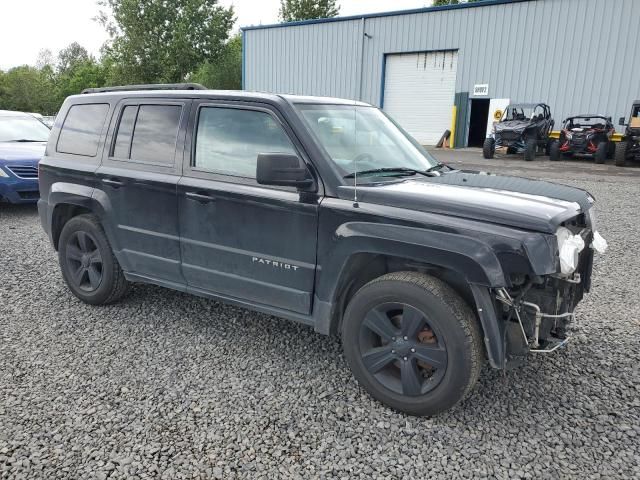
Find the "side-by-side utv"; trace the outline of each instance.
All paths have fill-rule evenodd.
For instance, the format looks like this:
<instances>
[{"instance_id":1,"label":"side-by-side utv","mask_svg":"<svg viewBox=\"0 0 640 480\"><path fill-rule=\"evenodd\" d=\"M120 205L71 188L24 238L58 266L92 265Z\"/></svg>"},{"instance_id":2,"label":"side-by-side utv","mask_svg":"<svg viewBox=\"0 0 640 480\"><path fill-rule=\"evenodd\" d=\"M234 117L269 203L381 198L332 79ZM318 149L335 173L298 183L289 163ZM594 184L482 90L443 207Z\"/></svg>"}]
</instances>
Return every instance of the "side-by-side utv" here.
<instances>
[{"instance_id":1,"label":"side-by-side utv","mask_svg":"<svg viewBox=\"0 0 640 480\"><path fill-rule=\"evenodd\" d=\"M531 103L529 104L512 104L507 107L500 121L494 124L493 134L485 140L483 147L483 156L487 159L493 158L496 149L506 149L506 153L524 153L524 160L533 161L537 152L543 152L548 155L551 143L549 135L554 125L549 106L543 103Z\"/></svg>"},{"instance_id":2,"label":"side-by-side utv","mask_svg":"<svg viewBox=\"0 0 640 480\"><path fill-rule=\"evenodd\" d=\"M563 156L576 156L594 158L595 162L601 164L613 156L615 149L615 144L612 139L615 129L610 116L594 114L584 114L570 117L563 121L563 125L558 140L551 144L549 155L551 161L557 161Z\"/></svg>"},{"instance_id":3,"label":"side-by-side utv","mask_svg":"<svg viewBox=\"0 0 640 480\"><path fill-rule=\"evenodd\" d=\"M615 151L615 164L618 166L624 166L627 160L631 160L640 161L640 100L635 100L632 105L629 121L625 123L625 117L620 117L619 124L626 127L624 134L620 142L617 143Z\"/></svg>"}]
</instances>

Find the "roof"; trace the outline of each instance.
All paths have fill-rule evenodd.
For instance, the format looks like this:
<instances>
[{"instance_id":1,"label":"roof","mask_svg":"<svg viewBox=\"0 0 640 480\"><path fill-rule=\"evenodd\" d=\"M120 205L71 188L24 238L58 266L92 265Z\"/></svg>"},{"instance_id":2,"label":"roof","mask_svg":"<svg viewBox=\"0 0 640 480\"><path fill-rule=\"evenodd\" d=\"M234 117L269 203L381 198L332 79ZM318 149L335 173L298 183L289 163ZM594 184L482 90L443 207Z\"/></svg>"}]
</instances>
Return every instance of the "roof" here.
<instances>
[{"instance_id":1,"label":"roof","mask_svg":"<svg viewBox=\"0 0 640 480\"><path fill-rule=\"evenodd\" d=\"M513 107L530 108L534 108L539 105L543 105L543 103L541 102L539 103L511 103L507 106L509 107Z\"/></svg>"},{"instance_id":2,"label":"roof","mask_svg":"<svg viewBox=\"0 0 640 480\"><path fill-rule=\"evenodd\" d=\"M380 17L384 17L443 11L470 8L475 8L487 6L526 2L535 0L479 0L479 1L440 6L427 7L412 9L373 13L340 17L324 18L300 21L287 22L275 24L255 25L241 27L242 31L276 28L304 25L355 20Z\"/></svg>"},{"instance_id":3,"label":"roof","mask_svg":"<svg viewBox=\"0 0 640 480\"><path fill-rule=\"evenodd\" d=\"M121 90L104 92L86 93L72 96L73 98L82 99L101 97L152 97L156 96L160 97L213 98L254 101L268 101L272 102L283 99L291 103L304 103L371 106L363 102L347 99L331 97L313 96L306 96L287 94L280 94L239 90L211 90L205 89L203 90Z\"/></svg>"},{"instance_id":4,"label":"roof","mask_svg":"<svg viewBox=\"0 0 640 480\"><path fill-rule=\"evenodd\" d=\"M34 118L33 115L24 112L16 111L4 110L0 110L0 117L5 117L9 116L18 117L27 117Z\"/></svg>"},{"instance_id":5,"label":"roof","mask_svg":"<svg viewBox=\"0 0 640 480\"><path fill-rule=\"evenodd\" d=\"M610 116L601 114L580 114L576 115L572 115L566 118L568 119L577 118L599 118L606 119L610 118Z\"/></svg>"}]
</instances>

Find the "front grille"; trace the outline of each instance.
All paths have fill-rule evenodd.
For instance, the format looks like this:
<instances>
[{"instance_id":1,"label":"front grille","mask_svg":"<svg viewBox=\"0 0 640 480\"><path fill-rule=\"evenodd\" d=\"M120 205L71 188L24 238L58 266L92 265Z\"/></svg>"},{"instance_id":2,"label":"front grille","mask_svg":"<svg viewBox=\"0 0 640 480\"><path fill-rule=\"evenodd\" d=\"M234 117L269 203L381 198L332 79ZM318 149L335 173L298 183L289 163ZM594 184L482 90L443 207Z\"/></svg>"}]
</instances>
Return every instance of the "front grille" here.
<instances>
[{"instance_id":1,"label":"front grille","mask_svg":"<svg viewBox=\"0 0 640 480\"><path fill-rule=\"evenodd\" d=\"M39 191L19 191L18 194L21 198L22 199L36 199L40 198Z\"/></svg>"},{"instance_id":2,"label":"front grille","mask_svg":"<svg viewBox=\"0 0 640 480\"><path fill-rule=\"evenodd\" d=\"M15 175L20 178L27 179L38 179L38 171L37 167L31 166L8 166L7 168Z\"/></svg>"}]
</instances>

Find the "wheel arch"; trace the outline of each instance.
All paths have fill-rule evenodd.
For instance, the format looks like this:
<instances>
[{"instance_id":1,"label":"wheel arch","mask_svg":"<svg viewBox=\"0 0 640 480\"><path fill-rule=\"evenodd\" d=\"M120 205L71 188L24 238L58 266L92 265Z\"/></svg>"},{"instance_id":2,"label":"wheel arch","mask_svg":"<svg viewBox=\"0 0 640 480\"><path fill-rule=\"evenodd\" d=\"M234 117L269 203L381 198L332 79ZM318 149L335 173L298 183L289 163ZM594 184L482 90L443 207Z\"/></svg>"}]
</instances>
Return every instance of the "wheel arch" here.
<instances>
[{"instance_id":1,"label":"wheel arch","mask_svg":"<svg viewBox=\"0 0 640 480\"><path fill-rule=\"evenodd\" d=\"M319 305L316 314L316 331L327 334L338 334L347 303L359 289L373 279L388 273L400 271L417 271L441 279L455 290L476 312L485 337L492 336L485 344L492 346L488 352L492 365L500 365L504 361L500 348L493 348L493 344L501 345L501 339L490 333L500 331L495 311L481 317L477 312L480 307L477 294L471 286L476 285L478 292L505 285L504 275L499 261L492 249L480 240L449 232L426 231L418 228L372 224L352 224L343 226L336 236L338 244L327 257L330 263L321 267L316 283L317 287L316 295ZM484 322L493 323L485 328Z\"/></svg>"},{"instance_id":2,"label":"wheel arch","mask_svg":"<svg viewBox=\"0 0 640 480\"><path fill-rule=\"evenodd\" d=\"M94 214L99 220L104 229L109 241L112 246L115 239L111 228L104 222L105 212L109 210L109 201L105 194L101 197L95 195L96 190L92 187L74 184L64 183L57 183L52 185L50 193L47 199L48 209L48 220L50 236L54 248L58 250L59 237L63 227L71 218L83 214Z\"/></svg>"}]
</instances>

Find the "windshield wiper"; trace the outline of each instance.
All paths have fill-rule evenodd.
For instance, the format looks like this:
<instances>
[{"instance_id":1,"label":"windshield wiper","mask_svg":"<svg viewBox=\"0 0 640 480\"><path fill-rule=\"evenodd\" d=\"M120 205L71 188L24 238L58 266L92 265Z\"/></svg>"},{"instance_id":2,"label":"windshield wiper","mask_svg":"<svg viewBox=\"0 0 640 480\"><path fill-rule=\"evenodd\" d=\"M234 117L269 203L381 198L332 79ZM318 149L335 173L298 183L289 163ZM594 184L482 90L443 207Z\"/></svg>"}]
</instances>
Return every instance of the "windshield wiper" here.
<instances>
[{"instance_id":1,"label":"windshield wiper","mask_svg":"<svg viewBox=\"0 0 640 480\"><path fill-rule=\"evenodd\" d=\"M390 173L386 176L410 176L414 175L419 174L427 176L432 176L426 171L417 170L403 167L385 167L383 168L379 168L359 171L345 175L343 178L353 178L357 175L367 175L379 173Z\"/></svg>"},{"instance_id":2,"label":"windshield wiper","mask_svg":"<svg viewBox=\"0 0 640 480\"><path fill-rule=\"evenodd\" d=\"M433 172L438 171L445 167L450 168L445 164L440 162L433 166L427 169L426 172Z\"/></svg>"},{"instance_id":3,"label":"windshield wiper","mask_svg":"<svg viewBox=\"0 0 640 480\"><path fill-rule=\"evenodd\" d=\"M8 142L45 142L46 140L27 139L16 139L12 140L8 140Z\"/></svg>"}]
</instances>

